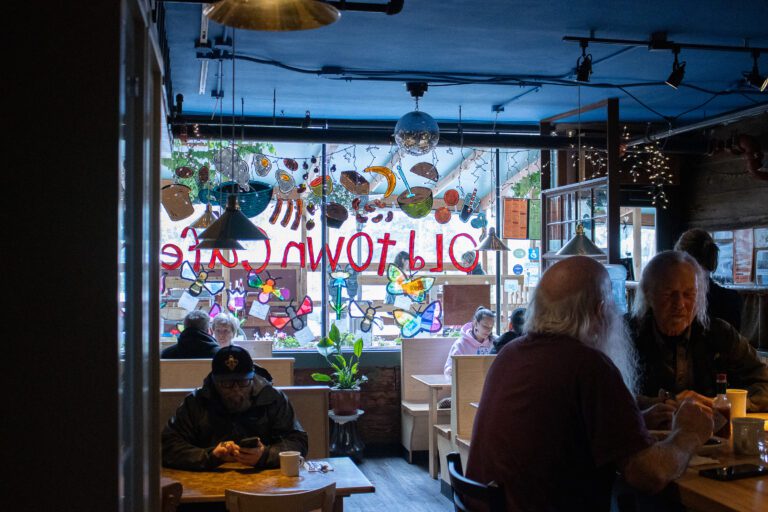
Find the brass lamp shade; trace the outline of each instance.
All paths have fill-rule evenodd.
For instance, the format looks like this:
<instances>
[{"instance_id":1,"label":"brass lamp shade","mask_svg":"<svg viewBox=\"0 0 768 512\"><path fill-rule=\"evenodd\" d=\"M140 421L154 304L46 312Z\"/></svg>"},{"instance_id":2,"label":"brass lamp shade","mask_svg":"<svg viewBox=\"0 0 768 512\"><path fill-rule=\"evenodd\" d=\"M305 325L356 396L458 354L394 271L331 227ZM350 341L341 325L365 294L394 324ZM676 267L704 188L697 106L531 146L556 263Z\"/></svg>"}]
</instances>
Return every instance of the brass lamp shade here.
<instances>
[{"instance_id":1,"label":"brass lamp shade","mask_svg":"<svg viewBox=\"0 0 768 512\"><path fill-rule=\"evenodd\" d=\"M606 254L601 250L588 238L584 234L584 229L582 224L578 222L576 229L576 233L574 237L556 253L559 256L573 256L577 255L592 256L603 256Z\"/></svg>"},{"instance_id":2,"label":"brass lamp shade","mask_svg":"<svg viewBox=\"0 0 768 512\"><path fill-rule=\"evenodd\" d=\"M189 226L196 229L203 229L207 228L213 224L216 220L218 218L218 214L214 213L212 209L210 204L207 204L206 209L202 216Z\"/></svg>"},{"instance_id":3,"label":"brass lamp shade","mask_svg":"<svg viewBox=\"0 0 768 512\"><path fill-rule=\"evenodd\" d=\"M269 240L268 236L260 229L251 222L240 210L237 194L230 194L227 198L227 205L225 210L219 218L199 235L199 239L206 241L212 241L203 246L201 244L197 247L206 248L237 248L232 246L232 242L236 243L240 240Z\"/></svg>"},{"instance_id":4,"label":"brass lamp shade","mask_svg":"<svg viewBox=\"0 0 768 512\"><path fill-rule=\"evenodd\" d=\"M495 228L489 228L487 237L477 246L475 250L480 251L509 251L509 249L503 241L496 236Z\"/></svg>"},{"instance_id":5,"label":"brass lamp shade","mask_svg":"<svg viewBox=\"0 0 768 512\"><path fill-rule=\"evenodd\" d=\"M212 20L220 24L240 29L270 31L293 31L314 29L335 23L340 17L340 12L334 7L319 0L223 0L216 3L210 4L204 8L204 14Z\"/></svg>"}]
</instances>

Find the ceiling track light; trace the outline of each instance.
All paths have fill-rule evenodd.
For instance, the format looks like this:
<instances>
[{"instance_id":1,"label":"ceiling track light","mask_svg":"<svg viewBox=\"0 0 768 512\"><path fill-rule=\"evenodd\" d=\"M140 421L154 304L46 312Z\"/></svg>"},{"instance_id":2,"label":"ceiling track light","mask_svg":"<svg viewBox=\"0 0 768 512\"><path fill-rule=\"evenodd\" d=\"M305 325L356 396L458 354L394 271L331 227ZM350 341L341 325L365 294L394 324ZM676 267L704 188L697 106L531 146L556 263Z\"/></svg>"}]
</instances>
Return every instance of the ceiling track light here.
<instances>
[{"instance_id":1,"label":"ceiling track light","mask_svg":"<svg viewBox=\"0 0 768 512\"><path fill-rule=\"evenodd\" d=\"M763 92L768 88L768 75L761 75L758 66L758 61L760 53L759 51L752 51L753 61L753 69L749 72L744 72L744 78L749 85Z\"/></svg>"},{"instance_id":2,"label":"ceiling track light","mask_svg":"<svg viewBox=\"0 0 768 512\"><path fill-rule=\"evenodd\" d=\"M674 56L674 60L672 70L665 83L674 89L678 88L682 82L685 74L685 70L686 62L679 63L678 58L680 51L680 47L675 47L673 50Z\"/></svg>"},{"instance_id":3,"label":"ceiling track light","mask_svg":"<svg viewBox=\"0 0 768 512\"><path fill-rule=\"evenodd\" d=\"M582 55L577 59L576 70L576 81L585 83L589 82L592 71L592 55L586 53L588 45L587 40L583 39L579 42L582 49Z\"/></svg>"}]
</instances>

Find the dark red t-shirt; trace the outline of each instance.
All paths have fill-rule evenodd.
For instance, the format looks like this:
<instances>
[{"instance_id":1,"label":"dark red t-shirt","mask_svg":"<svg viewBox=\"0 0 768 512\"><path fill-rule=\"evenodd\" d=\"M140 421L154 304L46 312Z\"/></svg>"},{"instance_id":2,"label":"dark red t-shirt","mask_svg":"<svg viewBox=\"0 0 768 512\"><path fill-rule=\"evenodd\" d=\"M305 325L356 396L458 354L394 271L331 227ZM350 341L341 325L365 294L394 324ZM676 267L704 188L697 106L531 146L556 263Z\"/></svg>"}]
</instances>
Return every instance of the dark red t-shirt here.
<instances>
[{"instance_id":1,"label":"dark red t-shirt","mask_svg":"<svg viewBox=\"0 0 768 512\"><path fill-rule=\"evenodd\" d=\"M527 335L512 341L503 348L489 370L475 420L466 476L482 483L495 481L505 489L508 510L523 511L589 510L594 511L609 510L611 488L618 461L653 444L633 397L624 384L619 371L604 354L569 337L544 335Z\"/></svg>"}]
</instances>

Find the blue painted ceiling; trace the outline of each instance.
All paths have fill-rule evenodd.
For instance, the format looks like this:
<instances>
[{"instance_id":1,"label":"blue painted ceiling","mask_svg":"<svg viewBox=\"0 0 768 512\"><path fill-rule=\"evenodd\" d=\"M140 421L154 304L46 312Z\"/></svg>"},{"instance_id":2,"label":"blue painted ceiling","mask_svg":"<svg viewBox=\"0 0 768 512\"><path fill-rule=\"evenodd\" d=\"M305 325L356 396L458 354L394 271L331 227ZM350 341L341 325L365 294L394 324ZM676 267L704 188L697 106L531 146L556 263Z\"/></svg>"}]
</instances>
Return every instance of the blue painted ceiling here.
<instances>
[{"instance_id":1,"label":"blue painted ceiling","mask_svg":"<svg viewBox=\"0 0 768 512\"><path fill-rule=\"evenodd\" d=\"M378 13L344 12L336 24L312 31L275 33L238 30L235 35L235 54L263 62L236 59L235 112L240 115L240 97L245 99L245 115L273 116L273 94L276 90L276 113L288 117L302 117L308 109L314 119L396 120L415 106L404 86L406 80L427 80L431 85L419 106L440 121L457 121L461 107L463 121L536 124L539 120L577 107L579 89L582 104L619 96L621 121L688 123L725 112L768 101L768 95L743 85L742 72L752 69L752 57L746 53L683 50L679 60L687 62L684 84L676 91L663 83L672 68L672 52L593 44L588 48L594 59L594 72L589 86L575 87L574 68L580 52L579 44L561 41L564 35L588 36L593 29L595 37L648 40L652 32L665 31L674 42L742 46L768 47L768 0L734 2L706 0L626 0L576 2L565 0L531 0L441 1L407 0L401 13L391 16ZM200 36L201 4L166 3L165 29L169 45L170 94L184 94L184 113L212 115L219 107L210 92L217 87L218 61L209 62L205 94L198 94L201 64L196 55L195 42ZM232 113L232 62L223 61L223 113ZM232 35L232 30L210 22L209 39ZM603 120L606 113L603 108L586 116L582 120ZM329 66L345 70L344 75L318 73ZM761 73L768 74L768 54L760 56ZM518 86L515 77L542 85ZM497 115L491 107L501 104L505 110Z\"/></svg>"}]
</instances>

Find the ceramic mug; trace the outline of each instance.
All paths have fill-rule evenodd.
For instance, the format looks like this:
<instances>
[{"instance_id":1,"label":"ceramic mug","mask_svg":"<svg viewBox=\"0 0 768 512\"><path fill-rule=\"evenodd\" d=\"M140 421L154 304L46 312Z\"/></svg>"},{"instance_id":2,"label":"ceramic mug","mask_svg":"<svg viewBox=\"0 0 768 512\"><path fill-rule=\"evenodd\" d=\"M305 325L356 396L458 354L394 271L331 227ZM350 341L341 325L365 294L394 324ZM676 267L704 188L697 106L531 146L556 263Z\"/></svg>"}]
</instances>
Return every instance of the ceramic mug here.
<instances>
[{"instance_id":1,"label":"ceramic mug","mask_svg":"<svg viewBox=\"0 0 768 512\"><path fill-rule=\"evenodd\" d=\"M746 417L746 412L747 390L739 389L727 389L726 392L727 397L731 404L731 419L735 418Z\"/></svg>"},{"instance_id":2,"label":"ceramic mug","mask_svg":"<svg viewBox=\"0 0 768 512\"><path fill-rule=\"evenodd\" d=\"M289 477L298 477L300 468L304 461L304 459L298 451L285 451L279 453L280 461L280 469L282 474Z\"/></svg>"},{"instance_id":3,"label":"ceramic mug","mask_svg":"<svg viewBox=\"0 0 768 512\"><path fill-rule=\"evenodd\" d=\"M737 454L750 455L756 455L760 454L760 443L764 427L765 420L757 418L742 417L744 418L733 418L733 444L734 450Z\"/></svg>"}]
</instances>

